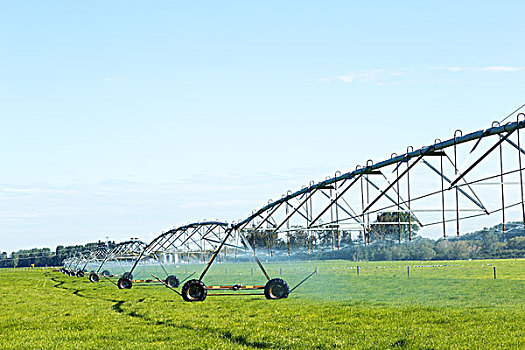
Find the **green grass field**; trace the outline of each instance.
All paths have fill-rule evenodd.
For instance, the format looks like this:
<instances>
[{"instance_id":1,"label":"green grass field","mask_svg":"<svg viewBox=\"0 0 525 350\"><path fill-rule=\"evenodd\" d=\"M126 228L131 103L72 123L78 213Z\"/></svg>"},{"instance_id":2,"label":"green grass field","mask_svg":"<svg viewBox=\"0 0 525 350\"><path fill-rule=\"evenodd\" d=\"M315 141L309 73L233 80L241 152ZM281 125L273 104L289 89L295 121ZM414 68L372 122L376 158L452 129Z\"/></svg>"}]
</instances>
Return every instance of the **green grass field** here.
<instances>
[{"instance_id":1,"label":"green grass field","mask_svg":"<svg viewBox=\"0 0 525 350\"><path fill-rule=\"evenodd\" d=\"M137 285L130 290L120 290L106 280L94 285L85 278L70 277L54 271L0 270L0 349L157 349L161 348L208 349L264 348L305 349L525 349L525 260L433 262L384 262L362 263L340 261L269 264L268 269L273 277L281 276L292 286L317 267L318 272L287 299L270 301L258 296L231 297L211 296L201 303L186 303L177 295L163 286ZM214 280L219 276L242 283L251 278L251 271L226 265L216 265L209 279ZM493 279L493 266L497 267L497 280ZM422 265L450 265L438 267L416 267ZM409 278L406 265L411 265ZM356 268L357 264L361 269L358 277Z\"/></svg>"}]
</instances>

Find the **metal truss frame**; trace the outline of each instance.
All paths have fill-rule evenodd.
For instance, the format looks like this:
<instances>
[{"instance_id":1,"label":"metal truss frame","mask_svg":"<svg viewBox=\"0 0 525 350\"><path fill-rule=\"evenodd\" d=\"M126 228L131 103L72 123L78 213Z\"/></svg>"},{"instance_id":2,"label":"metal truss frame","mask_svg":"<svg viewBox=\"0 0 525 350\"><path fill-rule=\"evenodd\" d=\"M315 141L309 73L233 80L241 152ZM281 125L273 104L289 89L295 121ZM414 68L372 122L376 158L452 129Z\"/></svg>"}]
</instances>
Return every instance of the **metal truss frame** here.
<instances>
[{"instance_id":1,"label":"metal truss frame","mask_svg":"<svg viewBox=\"0 0 525 350\"><path fill-rule=\"evenodd\" d=\"M230 227L223 241L214 252L199 278L200 283L230 236L237 234L243 238L243 243L251 248L245 237L245 233L255 231L286 235L295 230L313 231L322 230L333 232L332 248L339 247L339 230L352 227L362 232L365 245L371 243L371 224L370 215L387 211L408 213L408 222L401 222L398 216L399 235L398 239L401 243L401 225L407 226L410 240L412 239L412 225L427 226L442 225L443 237L447 237L446 224L452 221L456 222L456 234L460 236L460 221L497 212L502 212L502 229L505 230L506 209L521 205L522 217L525 223L525 211L522 156L525 152L521 147L520 130L525 127L524 114L520 113L515 121L500 126L496 121L490 128L463 135L462 130L456 130L454 137L445 141L437 140L431 145L415 150L409 145L406 153L401 155L392 154L391 158L377 163L369 160L365 167L357 166L355 170L344 174L336 171L335 176L317 183L313 183L295 192L289 192L276 201L272 201L246 218ZM501 199L501 208L489 211L473 188L474 185L492 179L499 180ZM411 174L418 168L423 168L433 174L440 183L439 190L413 195ZM460 164L458 147L468 145L473 145L463 161L468 163L482 141L492 139L491 136L496 136L497 140L463 170ZM508 204L505 200L505 177L519 173L520 200L516 203ZM474 169L482 167L483 161L495 153L499 159L499 168L497 173L482 177L471 178ZM503 144L512 146L518 161L518 167L508 171L504 170ZM417 202L432 196L437 197L439 206L431 209L417 208ZM418 218L419 212L441 212L441 219L434 222L424 222ZM448 209L445 198L446 193L454 193L455 205ZM351 204L347 195L353 190L354 203L356 198L361 202L361 207ZM269 282L272 281L258 259L256 260ZM406 193L401 194L400 183L405 182ZM469 207L460 207L460 199L469 203ZM447 218L446 213L451 211L456 214L454 218ZM313 206L314 201L322 202L318 199L325 201L323 205ZM431 159L437 159L440 165L433 165ZM516 143L510 139L514 134L517 138ZM377 185L379 179L383 179L383 185ZM288 252L290 252L290 243L288 239ZM256 259L255 245L253 251Z\"/></svg>"},{"instance_id":2,"label":"metal truss frame","mask_svg":"<svg viewBox=\"0 0 525 350\"><path fill-rule=\"evenodd\" d=\"M131 239L117 244L108 252L101 262L100 266L98 268L95 272L96 274L100 274L101 270L103 269L105 264L109 261L115 261L120 264L123 261L134 261L142 252L147 245L147 244L137 239ZM105 273L102 275L106 275Z\"/></svg>"},{"instance_id":3,"label":"metal truss frame","mask_svg":"<svg viewBox=\"0 0 525 350\"><path fill-rule=\"evenodd\" d=\"M81 269L78 271L87 272L86 268L88 264L95 264L99 262L101 263L107 256L110 252L106 244L103 245L99 245L96 249L92 251L88 251L87 256L84 257L83 265Z\"/></svg>"},{"instance_id":4,"label":"metal truss frame","mask_svg":"<svg viewBox=\"0 0 525 350\"><path fill-rule=\"evenodd\" d=\"M146 259L152 259L157 261L166 275L166 280L161 280L156 276L152 275L152 277L165 284L167 279L177 277L177 287L178 285L178 277L170 275L164 268L161 263L161 257L166 254L181 255L202 255L205 262L208 256L214 253L219 245L223 248L236 251L240 250L244 251L248 248L243 244L239 244L239 241L230 235L231 231L231 225L225 222L213 221L203 221L189 224L174 228L163 233L147 244L138 256L128 273L132 274L140 262ZM132 284L127 282L130 289Z\"/></svg>"},{"instance_id":5,"label":"metal truss frame","mask_svg":"<svg viewBox=\"0 0 525 350\"><path fill-rule=\"evenodd\" d=\"M453 138L443 141L436 139L433 144L417 149L409 146L404 154L398 155L393 153L389 159L376 163L371 160L347 173L336 172L334 176L317 183L313 182L296 192L289 191L276 201L271 201L241 221L230 225L224 222L212 221L189 224L164 232L147 245L143 243L133 256L135 261L128 276L132 273L142 259L159 259L159 255L167 252L175 254L211 254L199 278L187 281L179 292L165 280L152 276L188 301L201 301L205 299L208 291L235 291L249 289L264 289L264 295L270 299L284 298L315 273L309 275L291 290L285 282L278 278L271 279L257 255L255 243L253 247L247 238L250 233L255 240L255 232L287 241L289 255L291 247L290 234L301 231L308 233L307 246L308 253L313 252L315 234L320 232L331 233L331 249L341 248L340 236L346 232L359 231L364 244L371 244L372 229L374 225L397 225L399 244L404 239L401 234L402 228L408 230L408 241L412 240L413 227L441 227L443 237L447 239L447 224L455 224L455 232L459 237L461 230L460 223L464 220L501 212L501 228L505 231L506 209L521 206L521 216L525 223L525 211L522 158L525 153L521 145L520 130L525 128L524 113L519 113L515 121L504 125L494 122L490 128L463 135L462 130L456 130ZM267 280L266 286L205 286L202 281L221 251L230 248L250 251ZM499 206L494 209L486 205L484 197L474 188L491 180L496 181L500 198ZM505 180L519 175L519 182L512 183L520 188L517 203L508 203L505 190L511 184ZM97 272L101 269L107 258L125 253L127 245L138 241L122 242L110 253ZM386 213L399 213L393 222L374 221L371 216ZM435 189L425 186L418 186L420 172L426 172L423 180L433 182ZM509 170L504 168L504 163L510 156L517 158L517 166ZM485 166L486 160L495 158L498 163L497 168ZM271 239L268 239L268 255L273 255ZM122 288L131 288L131 277L129 279ZM426 219L429 214L438 215L438 219ZM428 201L433 207L424 207Z\"/></svg>"},{"instance_id":6,"label":"metal truss frame","mask_svg":"<svg viewBox=\"0 0 525 350\"><path fill-rule=\"evenodd\" d=\"M417 213L411 208L416 200L436 193L427 193L416 198L410 196L410 172L417 166L424 165L439 177L443 185L439 193L454 191L458 199L463 196L475 205L484 215L489 213L472 187L478 180L466 180L467 175L489 155L496 151L502 154L502 144L507 143L517 150L516 155L519 159L520 168L512 170L519 173L522 180L521 158L525 151L521 148L519 132L517 132L517 143L510 140L510 136L525 126L525 121L518 121L504 125L495 125L488 129L460 136L458 130L452 139L434 144L417 150L408 151L404 154L375 164L369 161L365 167L357 167L354 171L331 178L304 188L299 191L285 195L279 200L272 202L255 212L247 218L232 227L237 231L269 229L275 231L289 231L291 219L299 216L305 221L301 229L316 229L330 227L353 221L366 229L367 224L365 219L367 215L389 209ZM476 149L482 140L494 135L498 136L498 140L465 170L460 172L456 149L459 145L471 142L475 143L470 153ZM351 207L345 199L345 194L357 185L361 180L360 196L362 200L362 210ZM393 181L385 181L385 185L381 188L371 179L377 174L386 179L384 169L389 166L395 166ZM328 198L328 203L323 207L314 209L311 203L315 196ZM400 180L406 181L408 190L407 198L403 199L399 190ZM501 156L499 173L496 177L500 177L502 190L505 185L503 177L511 173L503 171ZM450 162L454 170L452 174L447 176L442 166L445 161ZM428 161L429 156L439 158L441 165L439 170ZM370 186L374 187L380 193L370 199ZM381 198L390 201L390 205L377 206ZM453 209L458 213L463 210L457 205ZM449 157L448 151L454 152L453 158ZM458 222L463 218L459 215L455 215ZM418 223L422 225L430 225L435 223ZM401 169L404 163L406 168Z\"/></svg>"}]
</instances>

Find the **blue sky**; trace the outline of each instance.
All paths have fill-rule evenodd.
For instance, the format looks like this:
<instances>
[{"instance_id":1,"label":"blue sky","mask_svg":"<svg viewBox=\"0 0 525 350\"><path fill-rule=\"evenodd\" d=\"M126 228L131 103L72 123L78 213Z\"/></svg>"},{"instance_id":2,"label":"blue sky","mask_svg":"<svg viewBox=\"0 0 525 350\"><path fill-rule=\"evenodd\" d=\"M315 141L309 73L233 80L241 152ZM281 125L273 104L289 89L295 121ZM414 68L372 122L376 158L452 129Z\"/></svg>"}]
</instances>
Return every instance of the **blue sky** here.
<instances>
[{"instance_id":1,"label":"blue sky","mask_svg":"<svg viewBox=\"0 0 525 350\"><path fill-rule=\"evenodd\" d=\"M434 2L231 2L45 1L5 1L0 4L0 157L3 170L0 177L0 251L92 241L107 237L120 241L134 235L148 240L166 228L211 217L238 221L273 197L339 171L349 170L371 158L378 161L405 150L407 145L421 146L450 137L457 128L469 131L483 129L525 102L524 3Z\"/></svg>"}]
</instances>

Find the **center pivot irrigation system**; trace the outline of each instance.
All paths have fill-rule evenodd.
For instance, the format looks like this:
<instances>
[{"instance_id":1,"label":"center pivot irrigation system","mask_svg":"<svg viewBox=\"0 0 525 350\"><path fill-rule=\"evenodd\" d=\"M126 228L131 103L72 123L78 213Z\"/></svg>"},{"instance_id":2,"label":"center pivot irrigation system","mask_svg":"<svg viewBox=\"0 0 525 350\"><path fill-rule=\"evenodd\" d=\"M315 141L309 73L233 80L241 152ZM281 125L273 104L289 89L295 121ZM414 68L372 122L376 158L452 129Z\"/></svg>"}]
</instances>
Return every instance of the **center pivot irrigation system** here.
<instances>
[{"instance_id":1,"label":"center pivot irrigation system","mask_svg":"<svg viewBox=\"0 0 525 350\"><path fill-rule=\"evenodd\" d=\"M138 267L164 262L177 267L180 271L170 274L165 270L164 280L151 273L154 279L179 294L187 301L202 301L209 295L254 295L245 290L263 290L267 299L283 299L316 272L310 274L291 289L282 278L271 278L257 255L263 253L267 259L284 254L291 255L295 250L309 255L316 249L342 249L348 244L360 240L362 244L373 244L375 239L385 232L384 227L395 228L397 242L411 241L417 230L421 229L440 234L445 238L451 235L460 236L464 221L497 216L504 233L508 217L517 217L525 222L525 212L522 159L525 155L519 130L525 127L525 114L519 113L515 121L502 125L495 121L490 128L466 134L457 129L452 138L444 141L437 139L430 145L416 150L410 145L404 154L392 154L389 159L376 163L371 160L347 173L338 172L320 182L312 182L295 193L290 191L277 200L272 200L242 221L231 224L216 221L189 224L165 232L134 254L131 268L121 275L117 284L121 288L131 288L134 281L131 277ZM242 259L253 259L267 282L259 285L236 284L220 286L206 285L204 281L214 263L228 263L228 255ZM187 280L178 292L181 265L195 267L196 262L202 263L200 277ZM261 240L267 243L263 252L258 252Z\"/></svg>"},{"instance_id":2,"label":"center pivot irrigation system","mask_svg":"<svg viewBox=\"0 0 525 350\"><path fill-rule=\"evenodd\" d=\"M88 278L93 282L98 282L101 275L110 281L119 285L124 277L124 283L133 278L132 275L127 273L126 271L130 263L134 261L141 253L146 245L145 243L137 239L133 239L119 243L114 246L105 256L100 263L97 270L91 271ZM117 278L117 282L113 281Z\"/></svg>"},{"instance_id":3,"label":"center pivot irrigation system","mask_svg":"<svg viewBox=\"0 0 525 350\"><path fill-rule=\"evenodd\" d=\"M71 276L84 277L85 273L89 271L94 271L93 269L97 267L100 262L106 257L109 251L107 245L103 244L98 244L94 250L86 250L80 253L75 254L68 258L63 261L63 267L60 271Z\"/></svg>"}]
</instances>

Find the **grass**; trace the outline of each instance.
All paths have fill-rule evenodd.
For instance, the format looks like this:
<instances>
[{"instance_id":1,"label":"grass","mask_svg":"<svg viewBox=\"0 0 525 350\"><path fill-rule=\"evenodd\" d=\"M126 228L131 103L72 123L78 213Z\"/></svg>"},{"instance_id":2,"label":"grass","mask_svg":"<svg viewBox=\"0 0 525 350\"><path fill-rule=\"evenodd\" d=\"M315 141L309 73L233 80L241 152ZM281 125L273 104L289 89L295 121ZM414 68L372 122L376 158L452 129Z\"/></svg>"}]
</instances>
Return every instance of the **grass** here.
<instances>
[{"instance_id":1,"label":"grass","mask_svg":"<svg viewBox=\"0 0 525 350\"><path fill-rule=\"evenodd\" d=\"M57 272L8 270L0 270L0 349L152 349L165 348L210 349L278 348L289 349L524 349L525 345L525 260L433 262L384 262L358 263L342 261L309 262L266 265L272 277L280 275L293 286L317 266L319 272L287 299L272 301L256 296L236 297L208 297L204 303L186 303L176 294L161 286L136 285L130 290L119 290L107 281L92 285L86 278L69 277ZM211 272L209 281L224 279L242 282L251 278L251 271L241 265L216 264ZM429 264L450 266L430 267L415 267ZM497 280L493 279L493 266L497 269ZM410 278L406 275L410 264ZM357 264L361 268L357 276Z\"/></svg>"}]
</instances>

